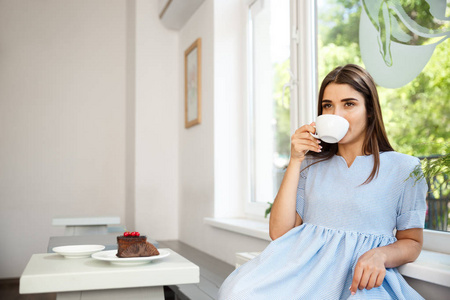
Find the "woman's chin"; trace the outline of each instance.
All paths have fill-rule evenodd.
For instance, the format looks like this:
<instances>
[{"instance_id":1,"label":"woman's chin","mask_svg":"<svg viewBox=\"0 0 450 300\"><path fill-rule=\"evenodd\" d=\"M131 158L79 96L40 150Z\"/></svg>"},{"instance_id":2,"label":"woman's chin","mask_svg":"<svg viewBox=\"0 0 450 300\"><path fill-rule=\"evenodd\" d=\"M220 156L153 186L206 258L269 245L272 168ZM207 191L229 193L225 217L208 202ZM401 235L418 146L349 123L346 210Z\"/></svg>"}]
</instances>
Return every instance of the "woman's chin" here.
<instances>
[{"instance_id":1,"label":"woman's chin","mask_svg":"<svg viewBox=\"0 0 450 300\"><path fill-rule=\"evenodd\" d=\"M338 143L338 145L341 145L342 143L342 145L347 143L348 141L348 140L347 136L344 136Z\"/></svg>"}]
</instances>

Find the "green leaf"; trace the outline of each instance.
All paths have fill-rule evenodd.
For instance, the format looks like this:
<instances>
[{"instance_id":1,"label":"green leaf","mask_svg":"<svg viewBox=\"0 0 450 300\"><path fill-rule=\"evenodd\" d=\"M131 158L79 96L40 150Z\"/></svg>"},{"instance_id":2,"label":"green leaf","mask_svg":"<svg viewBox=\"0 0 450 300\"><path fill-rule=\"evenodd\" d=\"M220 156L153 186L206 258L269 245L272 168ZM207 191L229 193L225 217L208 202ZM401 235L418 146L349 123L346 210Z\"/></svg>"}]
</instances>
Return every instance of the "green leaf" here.
<instances>
[{"instance_id":1,"label":"green leaf","mask_svg":"<svg viewBox=\"0 0 450 300\"><path fill-rule=\"evenodd\" d=\"M266 219L269 214L270 214L273 203L269 202L267 202L269 205L270 206L266 209L265 213L265 217Z\"/></svg>"}]
</instances>

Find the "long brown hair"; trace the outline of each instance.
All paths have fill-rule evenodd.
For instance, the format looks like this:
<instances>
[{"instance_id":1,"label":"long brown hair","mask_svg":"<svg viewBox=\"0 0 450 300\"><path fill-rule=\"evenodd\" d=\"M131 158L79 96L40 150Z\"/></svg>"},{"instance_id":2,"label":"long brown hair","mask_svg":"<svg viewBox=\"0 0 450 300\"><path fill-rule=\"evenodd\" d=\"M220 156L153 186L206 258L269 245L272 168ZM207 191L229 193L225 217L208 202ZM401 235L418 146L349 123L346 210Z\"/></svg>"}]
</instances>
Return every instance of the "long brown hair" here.
<instances>
[{"instance_id":1,"label":"long brown hair","mask_svg":"<svg viewBox=\"0 0 450 300\"><path fill-rule=\"evenodd\" d=\"M394 151L387 137L383 121L378 94L374 80L368 72L360 66L352 64L348 64L336 68L327 75L322 82L318 97L318 115L322 115L322 102L325 89L330 83L341 84L347 84L364 96L367 116L367 123L366 132L363 144L363 154L368 155L373 154L374 160L374 165L371 173L363 184L368 183L377 176L380 165L380 152L390 151ZM338 152L338 144L329 144L322 141L322 153L308 152L308 154L314 157L321 158L315 163L330 159Z\"/></svg>"}]
</instances>

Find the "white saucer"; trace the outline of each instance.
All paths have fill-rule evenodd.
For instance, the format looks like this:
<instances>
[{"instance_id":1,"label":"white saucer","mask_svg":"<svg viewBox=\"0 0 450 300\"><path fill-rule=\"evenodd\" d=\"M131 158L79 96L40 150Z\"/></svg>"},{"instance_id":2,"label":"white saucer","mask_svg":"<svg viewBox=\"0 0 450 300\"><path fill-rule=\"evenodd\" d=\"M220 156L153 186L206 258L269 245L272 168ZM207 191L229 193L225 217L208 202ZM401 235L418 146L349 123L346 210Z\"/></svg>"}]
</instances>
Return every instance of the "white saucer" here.
<instances>
[{"instance_id":1,"label":"white saucer","mask_svg":"<svg viewBox=\"0 0 450 300\"><path fill-rule=\"evenodd\" d=\"M149 263L151 261L155 260L160 259L169 255L171 255L169 251L162 249L158 249L160 254L158 255L146 257L138 257L124 258L120 258L116 256L118 250L113 250L103 251L92 254L92 258L99 260L107 261L112 264L119 265L137 265Z\"/></svg>"},{"instance_id":2,"label":"white saucer","mask_svg":"<svg viewBox=\"0 0 450 300\"><path fill-rule=\"evenodd\" d=\"M102 245L71 245L67 246L61 246L52 248L53 252L54 252L64 256L66 258L84 258L89 257L93 254L97 252L101 251L106 247Z\"/></svg>"}]
</instances>

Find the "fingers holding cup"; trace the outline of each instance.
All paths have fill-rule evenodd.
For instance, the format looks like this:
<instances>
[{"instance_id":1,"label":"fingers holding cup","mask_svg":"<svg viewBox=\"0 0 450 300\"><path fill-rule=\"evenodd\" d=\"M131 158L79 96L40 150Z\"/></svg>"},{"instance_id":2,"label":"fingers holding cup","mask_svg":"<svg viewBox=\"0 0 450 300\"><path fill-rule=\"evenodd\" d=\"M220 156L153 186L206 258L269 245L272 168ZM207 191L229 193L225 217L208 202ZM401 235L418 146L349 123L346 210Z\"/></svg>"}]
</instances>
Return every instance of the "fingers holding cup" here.
<instances>
[{"instance_id":1,"label":"fingers holding cup","mask_svg":"<svg viewBox=\"0 0 450 300\"><path fill-rule=\"evenodd\" d=\"M291 158L295 158L303 160L304 156L308 151L321 152L320 140L317 139L311 136L310 132L315 132L314 123L309 124L311 125L305 125L297 129L291 138Z\"/></svg>"}]
</instances>

